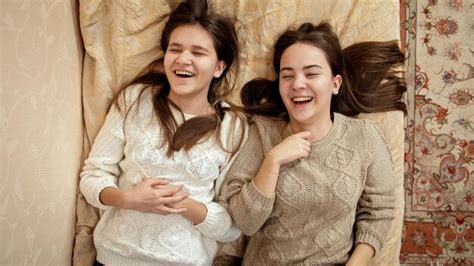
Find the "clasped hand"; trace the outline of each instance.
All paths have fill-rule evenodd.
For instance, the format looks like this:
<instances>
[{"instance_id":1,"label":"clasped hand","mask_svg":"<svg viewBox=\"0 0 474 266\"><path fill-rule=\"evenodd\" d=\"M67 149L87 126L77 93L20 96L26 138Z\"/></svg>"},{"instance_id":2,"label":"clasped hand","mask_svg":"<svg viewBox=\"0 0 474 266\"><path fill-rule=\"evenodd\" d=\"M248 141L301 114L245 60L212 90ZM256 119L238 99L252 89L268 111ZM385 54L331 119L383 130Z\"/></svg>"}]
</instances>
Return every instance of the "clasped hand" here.
<instances>
[{"instance_id":1,"label":"clasped hand","mask_svg":"<svg viewBox=\"0 0 474 266\"><path fill-rule=\"evenodd\" d=\"M163 215L181 213L187 210L181 203L188 198L189 193L183 189L183 185L171 185L167 180L159 178L144 178L143 180L131 189L124 191L124 208L149 213L155 213Z\"/></svg>"}]
</instances>

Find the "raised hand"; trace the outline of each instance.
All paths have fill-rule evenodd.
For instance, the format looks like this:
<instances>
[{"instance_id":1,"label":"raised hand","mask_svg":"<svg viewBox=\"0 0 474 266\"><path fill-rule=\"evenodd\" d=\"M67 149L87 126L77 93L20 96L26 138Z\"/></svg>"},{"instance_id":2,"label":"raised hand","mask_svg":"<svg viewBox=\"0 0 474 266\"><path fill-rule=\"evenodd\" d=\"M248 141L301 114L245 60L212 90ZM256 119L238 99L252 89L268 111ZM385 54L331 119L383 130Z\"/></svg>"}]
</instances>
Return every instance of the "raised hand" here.
<instances>
[{"instance_id":1,"label":"raised hand","mask_svg":"<svg viewBox=\"0 0 474 266\"><path fill-rule=\"evenodd\" d=\"M269 197L273 195L275 190L281 165L288 163L309 155L310 149L310 142L306 139L310 137L310 132L304 131L292 135L288 137L268 152L257 174L254 178L254 183L261 193Z\"/></svg>"},{"instance_id":2,"label":"raised hand","mask_svg":"<svg viewBox=\"0 0 474 266\"><path fill-rule=\"evenodd\" d=\"M267 155L267 157L271 157L274 163L281 165L291 162L304 157L308 157L310 150L310 142L306 139L310 137L310 132L304 131L292 135L288 137L279 144L274 147Z\"/></svg>"}]
</instances>

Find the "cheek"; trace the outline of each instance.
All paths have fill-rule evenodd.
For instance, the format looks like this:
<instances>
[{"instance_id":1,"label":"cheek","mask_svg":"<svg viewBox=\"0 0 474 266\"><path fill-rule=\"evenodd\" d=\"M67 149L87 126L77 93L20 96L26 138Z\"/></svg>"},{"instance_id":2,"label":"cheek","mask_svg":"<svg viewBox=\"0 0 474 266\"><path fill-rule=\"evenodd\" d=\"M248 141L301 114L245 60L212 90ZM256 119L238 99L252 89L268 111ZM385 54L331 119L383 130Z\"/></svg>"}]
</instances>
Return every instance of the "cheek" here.
<instances>
[{"instance_id":1,"label":"cheek","mask_svg":"<svg viewBox=\"0 0 474 266\"><path fill-rule=\"evenodd\" d=\"M166 71L171 65L172 60L170 55L165 53L164 60L163 58L163 62L165 69Z\"/></svg>"},{"instance_id":2,"label":"cheek","mask_svg":"<svg viewBox=\"0 0 474 266\"><path fill-rule=\"evenodd\" d=\"M286 82L283 80L279 80L279 85L278 83L279 88L279 92L281 97L284 98L285 94L286 95L288 91L288 82Z\"/></svg>"},{"instance_id":3,"label":"cheek","mask_svg":"<svg viewBox=\"0 0 474 266\"><path fill-rule=\"evenodd\" d=\"M288 86L281 82L279 84L279 94L286 108L288 108L289 103L290 101L287 96L288 92Z\"/></svg>"},{"instance_id":4,"label":"cheek","mask_svg":"<svg viewBox=\"0 0 474 266\"><path fill-rule=\"evenodd\" d=\"M284 103L285 101L285 93L286 95L285 91L285 88L284 88L282 83L280 81L279 86L279 94L283 101Z\"/></svg>"}]
</instances>

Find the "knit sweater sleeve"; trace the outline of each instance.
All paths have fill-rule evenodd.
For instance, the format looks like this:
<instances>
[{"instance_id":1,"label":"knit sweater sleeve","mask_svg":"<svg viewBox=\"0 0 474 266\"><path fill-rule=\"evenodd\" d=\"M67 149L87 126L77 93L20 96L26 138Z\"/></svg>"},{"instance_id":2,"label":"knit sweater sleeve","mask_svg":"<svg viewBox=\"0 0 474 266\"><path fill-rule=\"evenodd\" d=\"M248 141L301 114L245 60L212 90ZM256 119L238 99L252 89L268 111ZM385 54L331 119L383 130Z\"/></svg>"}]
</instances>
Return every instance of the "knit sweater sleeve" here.
<instances>
[{"instance_id":1,"label":"knit sweater sleeve","mask_svg":"<svg viewBox=\"0 0 474 266\"><path fill-rule=\"evenodd\" d=\"M100 209L112 208L101 203L99 199L99 195L104 188L109 187L117 187L117 179L120 173L118 164L123 156L123 151L125 143L125 139L123 131L123 126L124 122L122 113L113 105L106 117L105 121L96 138L88 158L84 163L83 170L81 174L80 187L81 192L90 204Z\"/></svg>"},{"instance_id":2,"label":"knit sweater sleeve","mask_svg":"<svg viewBox=\"0 0 474 266\"><path fill-rule=\"evenodd\" d=\"M207 214L203 222L195 226L196 229L208 238L221 242L228 242L236 240L240 236L241 232L235 224L230 216L228 211L221 202L211 201L213 202L205 203L207 210ZM225 147L232 151L235 149L237 150L232 156L231 155L223 167L216 182L216 195L219 195L219 191L222 183L229 171L233 163L237 157L242 147L246 140L248 133L248 129L247 122L237 118L236 117L232 125L232 126L225 129L221 137L225 139Z\"/></svg>"},{"instance_id":3,"label":"knit sweater sleeve","mask_svg":"<svg viewBox=\"0 0 474 266\"><path fill-rule=\"evenodd\" d=\"M370 244L374 249L377 254L382 246L387 232L394 217L394 210L396 206L395 199L395 192L397 184L393 169L393 165L391 155L387 144L381 132L369 121L365 121L365 131L369 153L369 164L364 189L358 204L357 218L356 223L356 243L362 242Z\"/></svg>"},{"instance_id":4,"label":"knit sweater sleeve","mask_svg":"<svg viewBox=\"0 0 474 266\"><path fill-rule=\"evenodd\" d=\"M229 171L229 172L222 186L219 199L221 203L229 209L230 213L236 224L241 230L243 234L250 236L256 233L263 225L270 215L273 208L274 197L267 197L258 190L253 181L253 178L258 171L263 161L264 157L261 140L257 128L254 124L250 126L249 135L247 140Z\"/></svg>"}]
</instances>

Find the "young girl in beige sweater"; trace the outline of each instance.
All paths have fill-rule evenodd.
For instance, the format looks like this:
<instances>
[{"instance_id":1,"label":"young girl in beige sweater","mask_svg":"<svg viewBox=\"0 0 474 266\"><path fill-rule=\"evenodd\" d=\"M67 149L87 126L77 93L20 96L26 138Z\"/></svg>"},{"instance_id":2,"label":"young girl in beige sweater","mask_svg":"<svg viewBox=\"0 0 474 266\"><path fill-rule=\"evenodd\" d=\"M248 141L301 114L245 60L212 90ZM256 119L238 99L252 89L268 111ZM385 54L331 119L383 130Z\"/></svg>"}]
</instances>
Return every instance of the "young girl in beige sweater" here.
<instances>
[{"instance_id":1,"label":"young girl in beige sweater","mask_svg":"<svg viewBox=\"0 0 474 266\"><path fill-rule=\"evenodd\" d=\"M348 117L361 112L374 112L392 110L404 110L405 106L401 101L401 96L406 89L402 80L390 68L403 63L404 58L395 42L359 43L342 50L337 37L329 24L325 23L315 26L306 22L296 30L290 30L281 35L274 46L274 67L277 77L275 81L259 79L251 81L242 90L242 100L250 114L254 114L249 133L249 138L232 167L223 185L221 200L227 205L231 215L248 240L243 257L243 265L330 265L334 264L367 265L374 254L380 249L394 214L394 191L398 183L394 177L390 151L380 131L369 121Z\"/></svg>"}]
</instances>

